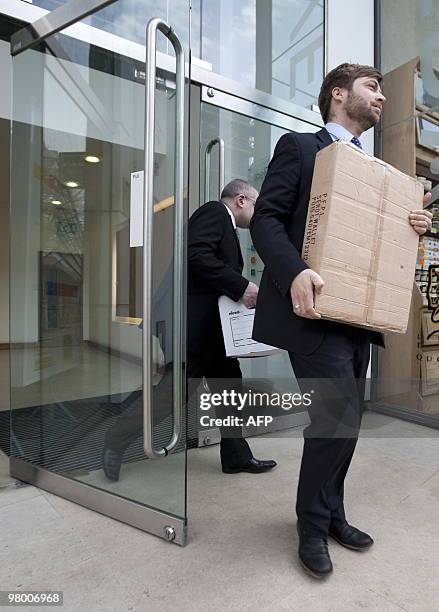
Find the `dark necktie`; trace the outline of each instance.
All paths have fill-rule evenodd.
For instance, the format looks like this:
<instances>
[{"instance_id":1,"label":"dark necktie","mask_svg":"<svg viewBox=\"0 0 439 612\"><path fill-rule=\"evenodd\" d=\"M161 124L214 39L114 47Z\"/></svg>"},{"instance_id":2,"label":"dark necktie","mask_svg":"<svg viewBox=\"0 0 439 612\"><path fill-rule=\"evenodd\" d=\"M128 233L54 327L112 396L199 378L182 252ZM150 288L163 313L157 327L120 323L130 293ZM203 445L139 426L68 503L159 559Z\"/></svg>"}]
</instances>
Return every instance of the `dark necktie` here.
<instances>
[{"instance_id":1,"label":"dark necktie","mask_svg":"<svg viewBox=\"0 0 439 612\"><path fill-rule=\"evenodd\" d=\"M358 138L354 136L351 140L352 143L361 149L362 149L362 147L361 143Z\"/></svg>"},{"instance_id":2,"label":"dark necktie","mask_svg":"<svg viewBox=\"0 0 439 612\"><path fill-rule=\"evenodd\" d=\"M238 242L239 243L240 243L240 239L238 230L236 229L235 228L235 232Z\"/></svg>"}]
</instances>

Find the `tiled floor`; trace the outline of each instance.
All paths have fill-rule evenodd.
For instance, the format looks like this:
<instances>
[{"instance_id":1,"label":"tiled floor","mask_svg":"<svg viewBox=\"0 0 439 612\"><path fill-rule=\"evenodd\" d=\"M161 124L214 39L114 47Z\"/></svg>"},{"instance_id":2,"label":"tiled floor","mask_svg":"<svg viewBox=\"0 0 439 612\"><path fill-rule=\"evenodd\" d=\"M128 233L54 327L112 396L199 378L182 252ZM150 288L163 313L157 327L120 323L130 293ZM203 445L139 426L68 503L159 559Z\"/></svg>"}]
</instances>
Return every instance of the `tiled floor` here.
<instances>
[{"instance_id":1,"label":"tiled floor","mask_svg":"<svg viewBox=\"0 0 439 612\"><path fill-rule=\"evenodd\" d=\"M218 446L191 451L189 459L189 544L183 549L30 486L21 487L5 486L0 490L1 553L0 582L2 589L64 589L64 610L81 611L245 610L344 611L358 610L435 612L439 607L439 432L367 413L363 433L347 480L346 495L348 515L352 523L372 532L376 543L372 550L363 554L353 553L331 542L330 549L335 568L334 575L324 583L316 582L304 575L296 560L297 539L293 509L302 442L299 437L277 436L253 439L251 443L256 456L277 458L279 465L275 472L259 475L224 475L219 471Z\"/></svg>"}]
</instances>

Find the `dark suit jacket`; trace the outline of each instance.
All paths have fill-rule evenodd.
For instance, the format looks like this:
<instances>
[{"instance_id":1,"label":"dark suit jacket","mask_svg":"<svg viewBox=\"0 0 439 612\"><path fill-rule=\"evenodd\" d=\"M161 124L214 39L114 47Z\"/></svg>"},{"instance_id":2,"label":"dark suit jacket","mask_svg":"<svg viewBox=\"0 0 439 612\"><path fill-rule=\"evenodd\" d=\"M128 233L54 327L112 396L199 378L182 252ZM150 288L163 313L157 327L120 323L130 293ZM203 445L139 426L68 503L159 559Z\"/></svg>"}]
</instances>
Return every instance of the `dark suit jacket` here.
<instances>
[{"instance_id":1,"label":"dark suit jacket","mask_svg":"<svg viewBox=\"0 0 439 612\"><path fill-rule=\"evenodd\" d=\"M289 133L282 136L278 141L257 201L250 227L253 242L265 265L258 296L253 335L254 339L300 354L312 354L323 341L325 330L331 327L344 328L344 324L321 320L312 320L297 316L293 312L290 294L290 286L296 275L308 267L301 257L316 152L333 142L327 130L323 129L316 133ZM382 334L358 328L358 334L370 333L370 341L384 347Z\"/></svg>"},{"instance_id":2,"label":"dark suit jacket","mask_svg":"<svg viewBox=\"0 0 439 612\"><path fill-rule=\"evenodd\" d=\"M188 223L188 294L187 339L188 351L201 354L207 352L219 351L224 355L224 345L218 307L218 296L225 295L235 301L239 300L247 288L248 282L241 274L243 267L241 248L230 216L223 203L213 201L205 204L195 211Z\"/></svg>"}]
</instances>

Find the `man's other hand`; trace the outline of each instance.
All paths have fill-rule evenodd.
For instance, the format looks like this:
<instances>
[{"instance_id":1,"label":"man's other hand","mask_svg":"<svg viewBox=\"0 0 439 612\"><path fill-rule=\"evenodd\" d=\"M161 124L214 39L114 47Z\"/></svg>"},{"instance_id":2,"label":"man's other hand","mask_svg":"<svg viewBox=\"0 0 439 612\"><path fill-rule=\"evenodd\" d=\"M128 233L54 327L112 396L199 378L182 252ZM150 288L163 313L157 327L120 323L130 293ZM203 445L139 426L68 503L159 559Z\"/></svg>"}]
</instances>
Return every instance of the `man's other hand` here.
<instances>
[{"instance_id":1,"label":"man's other hand","mask_svg":"<svg viewBox=\"0 0 439 612\"><path fill-rule=\"evenodd\" d=\"M312 319L320 319L321 315L314 310L314 292L319 293L322 291L324 284L323 280L317 273L310 269L306 269L297 275L291 284L290 291L294 313L299 316Z\"/></svg>"},{"instance_id":2,"label":"man's other hand","mask_svg":"<svg viewBox=\"0 0 439 612\"><path fill-rule=\"evenodd\" d=\"M255 308L256 304L258 292L258 286L250 281L245 291L240 300L247 308Z\"/></svg>"},{"instance_id":3,"label":"man's other hand","mask_svg":"<svg viewBox=\"0 0 439 612\"><path fill-rule=\"evenodd\" d=\"M420 235L424 234L427 230L431 229L431 222L433 215L429 210L424 209L422 210L415 210L410 213L409 217L410 223L414 230ZM424 195L423 204L426 205L431 198L432 194L429 192Z\"/></svg>"}]
</instances>

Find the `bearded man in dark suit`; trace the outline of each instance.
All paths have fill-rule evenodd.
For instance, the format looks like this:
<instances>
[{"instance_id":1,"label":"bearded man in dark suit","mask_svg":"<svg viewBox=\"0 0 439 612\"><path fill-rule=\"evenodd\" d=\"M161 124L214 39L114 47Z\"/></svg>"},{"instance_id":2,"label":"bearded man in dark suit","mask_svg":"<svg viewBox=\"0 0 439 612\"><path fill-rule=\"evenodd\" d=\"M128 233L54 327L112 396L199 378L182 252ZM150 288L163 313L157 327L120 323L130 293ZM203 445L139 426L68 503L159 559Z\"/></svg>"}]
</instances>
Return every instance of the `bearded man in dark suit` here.
<instances>
[{"instance_id":1,"label":"bearded man in dark suit","mask_svg":"<svg viewBox=\"0 0 439 612\"><path fill-rule=\"evenodd\" d=\"M315 395L309 410L311 424L306 428L296 505L299 539L299 559L306 570L316 578L327 577L333 570L327 543L328 535L350 550L364 551L373 544L372 537L347 523L344 507L344 481L355 449L361 421L365 381L369 360L371 342L384 347L382 334L345 324L322 320L314 308L314 293L322 290L325 280L308 267L301 257L315 158L318 151L341 137L362 148L360 135L379 121L385 98L380 87L382 79L380 72L373 67L344 63L328 73L323 82L319 97L319 106L325 127L316 133L290 133L282 136L277 144L256 204L250 227L253 242L265 266L258 297L253 334L256 340L288 350L293 369L303 391L314 387ZM408 220L419 235L431 226L431 213L425 210L414 210ZM432 196L426 194L424 203Z\"/></svg>"}]
</instances>

